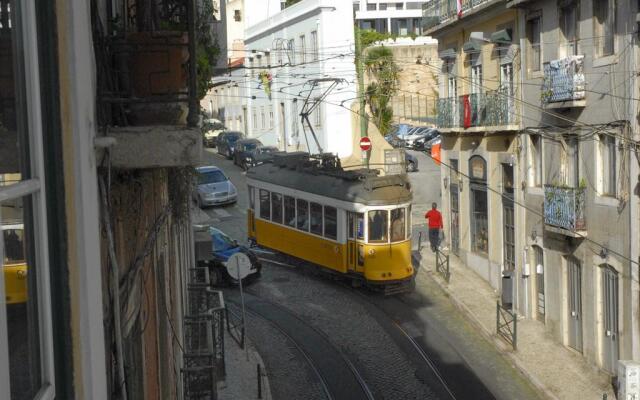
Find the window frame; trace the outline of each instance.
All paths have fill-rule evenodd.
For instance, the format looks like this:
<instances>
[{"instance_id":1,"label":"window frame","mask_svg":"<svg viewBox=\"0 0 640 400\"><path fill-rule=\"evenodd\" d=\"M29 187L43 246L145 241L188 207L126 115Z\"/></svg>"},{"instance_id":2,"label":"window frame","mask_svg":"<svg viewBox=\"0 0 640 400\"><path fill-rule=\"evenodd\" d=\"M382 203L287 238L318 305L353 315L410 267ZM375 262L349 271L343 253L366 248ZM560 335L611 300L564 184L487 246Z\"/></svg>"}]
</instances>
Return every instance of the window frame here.
<instances>
[{"instance_id":1,"label":"window frame","mask_svg":"<svg viewBox=\"0 0 640 400\"><path fill-rule=\"evenodd\" d=\"M319 236L323 236L324 216L324 212L323 214L324 209L322 203L313 202L309 202L309 233ZM314 206L319 207L320 219L319 217L320 223L319 230L314 231L313 226L314 228L313 222L312 215L313 217L314 209L313 211Z\"/></svg>"},{"instance_id":2,"label":"window frame","mask_svg":"<svg viewBox=\"0 0 640 400\"><path fill-rule=\"evenodd\" d=\"M296 198L292 196L284 195L283 200L283 211L284 225L288 227L296 229L297 215ZM293 224L289 223L290 220L288 216L288 208L287 206L288 200L291 200L293 205L292 206L293 211L292 220ZM291 206L291 204L288 205Z\"/></svg>"},{"instance_id":3,"label":"window frame","mask_svg":"<svg viewBox=\"0 0 640 400\"><path fill-rule=\"evenodd\" d=\"M390 216L389 210L385 209L374 209L372 210L368 210L366 214L366 219L367 223L366 227L367 233L367 243L374 244L385 244L389 243L389 214ZM384 218L384 231L383 229L384 234L383 239L377 240L371 240L371 226L369 214L378 212L383 212L386 218Z\"/></svg>"},{"instance_id":4,"label":"window frame","mask_svg":"<svg viewBox=\"0 0 640 400\"><path fill-rule=\"evenodd\" d=\"M390 218L389 227L389 239L390 243L398 243L407 240L407 210L404 206L389 210L389 220ZM400 212L402 217L403 233L402 237L399 239L394 239L393 234L393 221L394 223L393 216L394 212Z\"/></svg>"},{"instance_id":5,"label":"window frame","mask_svg":"<svg viewBox=\"0 0 640 400\"><path fill-rule=\"evenodd\" d=\"M318 38L317 31L313 30L315 31L311 31L310 36L310 41L312 56L313 61L317 61L319 58L319 54L318 47L319 49L318 42Z\"/></svg>"},{"instance_id":6,"label":"window frame","mask_svg":"<svg viewBox=\"0 0 640 400\"><path fill-rule=\"evenodd\" d=\"M618 192L617 187L617 168L618 166L617 141L615 137L607 134L602 134L598 136L598 160L599 166L598 170L599 180L599 191L601 196L612 197L616 197Z\"/></svg>"},{"instance_id":7,"label":"window frame","mask_svg":"<svg viewBox=\"0 0 640 400\"><path fill-rule=\"evenodd\" d=\"M323 236L328 239L337 240L338 232L338 210L336 207L324 205L323 208ZM333 225L336 232L332 235L327 235L327 209L332 209L334 213L334 220Z\"/></svg>"},{"instance_id":8,"label":"window frame","mask_svg":"<svg viewBox=\"0 0 640 400\"><path fill-rule=\"evenodd\" d=\"M530 187L535 187L539 188L543 187L544 183L543 175L543 139L542 135L535 134L531 134L529 137L530 164L532 167L530 175L531 179Z\"/></svg>"},{"instance_id":9,"label":"window frame","mask_svg":"<svg viewBox=\"0 0 640 400\"><path fill-rule=\"evenodd\" d=\"M596 43L594 43L594 59L616 55L616 42L615 38L617 18L616 17L616 4L615 0L605 0L607 3L607 20L601 23L597 15L600 10L598 6L602 0L593 0L592 4L593 30ZM608 28L611 30L610 39L605 39L606 35L604 34L608 24L612 25ZM611 47L610 52L605 51L606 47L605 40L610 41L610 45Z\"/></svg>"},{"instance_id":10,"label":"window frame","mask_svg":"<svg viewBox=\"0 0 640 400\"><path fill-rule=\"evenodd\" d=\"M258 198L259 206L259 217L262 219L266 220L271 221L271 192L265 189L259 189L259 200ZM266 207L264 207L264 201L263 197L266 192L266 198L270 204ZM269 214L265 217L265 212Z\"/></svg>"},{"instance_id":11,"label":"window frame","mask_svg":"<svg viewBox=\"0 0 640 400\"><path fill-rule=\"evenodd\" d=\"M307 35L303 34L299 36L300 46L301 61L302 63L306 63L306 36Z\"/></svg>"},{"instance_id":12,"label":"window frame","mask_svg":"<svg viewBox=\"0 0 640 400\"><path fill-rule=\"evenodd\" d=\"M577 55L579 50L578 48L579 42L579 22L580 18L579 13L579 4L576 2L568 2L558 7L558 25L561 45L558 47L559 57ZM567 32L571 29L573 29L573 37L567 36ZM571 21L567 20L567 15L573 15L573 20ZM562 48L563 44L566 48Z\"/></svg>"},{"instance_id":13,"label":"window frame","mask_svg":"<svg viewBox=\"0 0 640 400\"><path fill-rule=\"evenodd\" d=\"M300 198L296 198L296 229L297 229L303 232L309 232L310 228L310 214L309 209L310 211L309 201ZM300 207L299 203L301 203L305 204L305 208L304 206L306 216L307 228L306 230L301 227L301 225L304 226L304 223L301 224L300 217Z\"/></svg>"},{"instance_id":14,"label":"window frame","mask_svg":"<svg viewBox=\"0 0 640 400\"><path fill-rule=\"evenodd\" d=\"M270 204L271 208L270 213L271 219L270 217L271 222L279 224L283 224L284 212L284 199L282 194L277 192L272 191L270 197ZM275 213L278 207L279 209L279 214ZM279 216L278 220L274 219L277 215ZM278 206L276 203L279 203L279 207Z\"/></svg>"},{"instance_id":15,"label":"window frame","mask_svg":"<svg viewBox=\"0 0 640 400\"><path fill-rule=\"evenodd\" d=\"M525 27L527 42L527 67L529 75L541 73L543 61L542 52L542 13L538 11L527 17ZM533 27L535 22L537 25L537 35L534 35ZM537 63L535 63L533 54L537 52ZM532 40L537 38L537 44Z\"/></svg>"},{"instance_id":16,"label":"window frame","mask_svg":"<svg viewBox=\"0 0 640 400\"><path fill-rule=\"evenodd\" d=\"M35 2L13 2L12 12L18 22L11 24L18 36L17 40L22 42L21 52L16 53L16 57L21 57L25 99L24 103L27 125L29 177L12 185L0 187L0 202L20 198L27 199L31 202L32 222L32 244L34 265L36 265L37 311L39 349L40 385L36 397L40 399L54 399L56 392L55 384L50 275L45 173L43 143L43 119L41 101L37 24ZM6 306L0 306L0 398L10 399L10 385L7 319L7 311ZM4 274L0 272L0 299L5 297ZM4 258L4 243L0 239L0 259Z\"/></svg>"}]
</instances>

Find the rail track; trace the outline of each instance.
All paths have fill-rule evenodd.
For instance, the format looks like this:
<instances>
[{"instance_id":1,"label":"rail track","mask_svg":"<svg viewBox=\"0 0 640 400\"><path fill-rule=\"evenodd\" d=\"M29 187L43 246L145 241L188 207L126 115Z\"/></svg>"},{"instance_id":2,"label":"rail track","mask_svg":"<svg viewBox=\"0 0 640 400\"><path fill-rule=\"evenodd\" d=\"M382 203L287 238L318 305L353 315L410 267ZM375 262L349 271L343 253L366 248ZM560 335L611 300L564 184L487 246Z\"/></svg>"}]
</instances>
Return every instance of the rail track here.
<instances>
[{"instance_id":1,"label":"rail track","mask_svg":"<svg viewBox=\"0 0 640 400\"><path fill-rule=\"evenodd\" d=\"M334 346L324 334L311 326L283 307L269 301L245 292L245 307L249 313L266 321L290 341L303 357L318 380L327 399L375 400L373 393L356 367L340 349ZM230 298L230 302L238 306L239 298Z\"/></svg>"}]
</instances>

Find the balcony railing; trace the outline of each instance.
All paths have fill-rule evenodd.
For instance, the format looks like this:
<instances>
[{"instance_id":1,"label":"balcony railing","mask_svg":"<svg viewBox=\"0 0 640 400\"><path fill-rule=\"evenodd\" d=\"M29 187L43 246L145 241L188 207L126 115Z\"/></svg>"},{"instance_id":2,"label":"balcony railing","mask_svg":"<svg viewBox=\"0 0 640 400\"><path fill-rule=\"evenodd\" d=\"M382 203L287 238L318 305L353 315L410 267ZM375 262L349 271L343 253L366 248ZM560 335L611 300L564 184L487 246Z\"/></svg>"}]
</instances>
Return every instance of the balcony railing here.
<instances>
[{"instance_id":1,"label":"balcony railing","mask_svg":"<svg viewBox=\"0 0 640 400\"><path fill-rule=\"evenodd\" d=\"M554 227L562 228L572 232L586 230L586 223L584 211L585 209L585 190L582 188L569 188L550 185L545 185L544 210L544 216L545 224Z\"/></svg>"},{"instance_id":2,"label":"balcony railing","mask_svg":"<svg viewBox=\"0 0 640 400\"><path fill-rule=\"evenodd\" d=\"M585 76L583 70L583 64L584 56L580 55L578 56L572 56L548 62L544 64L544 79L541 97L544 103L552 103L568 101L576 101L585 99Z\"/></svg>"},{"instance_id":3,"label":"balcony railing","mask_svg":"<svg viewBox=\"0 0 640 400\"><path fill-rule=\"evenodd\" d=\"M437 104L437 124L439 128L462 128L506 126L516 124L518 120L516 110L516 106L513 95L506 91L501 90L460 96L456 98L448 98L438 99ZM465 122L465 109L468 115L468 120Z\"/></svg>"},{"instance_id":4,"label":"balcony railing","mask_svg":"<svg viewBox=\"0 0 640 400\"><path fill-rule=\"evenodd\" d=\"M457 0L431 0L423 5L423 22L422 20L423 29L429 29L453 19L457 14ZM462 0L462 5L461 10L463 14L476 7L493 0Z\"/></svg>"}]
</instances>

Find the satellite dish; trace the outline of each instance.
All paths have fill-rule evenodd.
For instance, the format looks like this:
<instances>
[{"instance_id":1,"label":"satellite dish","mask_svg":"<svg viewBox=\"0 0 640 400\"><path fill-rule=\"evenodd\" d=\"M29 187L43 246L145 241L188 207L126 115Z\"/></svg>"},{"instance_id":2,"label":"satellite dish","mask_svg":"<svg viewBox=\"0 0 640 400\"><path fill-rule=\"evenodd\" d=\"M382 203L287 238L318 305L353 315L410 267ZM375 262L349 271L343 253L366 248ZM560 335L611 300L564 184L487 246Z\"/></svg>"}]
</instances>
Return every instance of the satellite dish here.
<instances>
[{"instance_id":1,"label":"satellite dish","mask_svg":"<svg viewBox=\"0 0 640 400\"><path fill-rule=\"evenodd\" d=\"M224 263L228 273L233 279L240 280L246 278L251 272L252 266L251 261L247 255L240 252L238 252L229 257L226 263Z\"/></svg>"}]
</instances>

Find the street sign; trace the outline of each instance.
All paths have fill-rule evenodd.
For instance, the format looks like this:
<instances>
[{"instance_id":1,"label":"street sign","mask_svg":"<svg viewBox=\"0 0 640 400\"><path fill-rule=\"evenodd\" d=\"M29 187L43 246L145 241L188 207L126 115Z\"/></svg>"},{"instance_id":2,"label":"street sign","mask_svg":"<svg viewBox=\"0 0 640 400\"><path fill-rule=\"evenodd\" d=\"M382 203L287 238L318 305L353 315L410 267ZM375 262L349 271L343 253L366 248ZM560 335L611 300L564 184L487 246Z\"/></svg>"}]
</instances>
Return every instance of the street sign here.
<instances>
[{"instance_id":1,"label":"street sign","mask_svg":"<svg viewBox=\"0 0 640 400\"><path fill-rule=\"evenodd\" d=\"M362 137L360 140L359 144L362 151L369 151L371 148L371 140L368 138L370 137Z\"/></svg>"},{"instance_id":2,"label":"street sign","mask_svg":"<svg viewBox=\"0 0 640 400\"><path fill-rule=\"evenodd\" d=\"M251 261L247 255L243 253L238 252L229 257L228 261L225 264L228 273L233 279L240 280L246 278L250 274L252 265L251 266Z\"/></svg>"}]
</instances>

